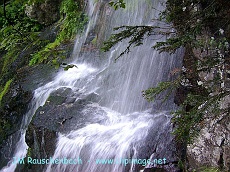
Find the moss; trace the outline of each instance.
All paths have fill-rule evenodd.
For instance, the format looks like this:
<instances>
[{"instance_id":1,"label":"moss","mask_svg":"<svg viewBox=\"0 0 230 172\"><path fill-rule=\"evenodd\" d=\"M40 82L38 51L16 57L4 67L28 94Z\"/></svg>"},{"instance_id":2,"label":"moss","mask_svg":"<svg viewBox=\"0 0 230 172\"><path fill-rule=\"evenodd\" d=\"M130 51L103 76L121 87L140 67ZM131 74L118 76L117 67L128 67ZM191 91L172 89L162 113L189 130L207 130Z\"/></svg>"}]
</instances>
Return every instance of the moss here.
<instances>
[{"instance_id":1,"label":"moss","mask_svg":"<svg viewBox=\"0 0 230 172\"><path fill-rule=\"evenodd\" d=\"M10 66L15 60L17 56L17 51L9 51L3 58L3 66L1 72L3 74L7 72Z\"/></svg>"},{"instance_id":2,"label":"moss","mask_svg":"<svg viewBox=\"0 0 230 172\"><path fill-rule=\"evenodd\" d=\"M31 61L30 59L29 65L32 65L40 63L51 63L55 61L55 66L57 66L57 62L58 62L60 58L66 58L62 55L66 53L65 52L61 47L62 44L69 43L69 42L74 40L77 33L83 31L84 27L88 20L87 16L82 12L81 5L79 2L77 3L73 0L63 0L60 8L60 12L62 16L62 18L58 21L57 25L59 25L60 29L56 38L54 42L48 44L42 49L33 55Z\"/></svg>"},{"instance_id":3,"label":"moss","mask_svg":"<svg viewBox=\"0 0 230 172\"><path fill-rule=\"evenodd\" d=\"M100 1L98 0L94 0L94 3L98 3Z\"/></svg>"},{"instance_id":4,"label":"moss","mask_svg":"<svg viewBox=\"0 0 230 172\"><path fill-rule=\"evenodd\" d=\"M27 157L31 157L32 155L32 150L33 152L32 148L28 147L27 152L26 158Z\"/></svg>"},{"instance_id":5,"label":"moss","mask_svg":"<svg viewBox=\"0 0 230 172\"><path fill-rule=\"evenodd\" d=\"M95 36L93 40L90 42L94 45L97 45L97 36Z\"/></svg>"},{"instance_id":6,"label":"moss","mask_svg":"<svg viewBox=\"0 0 230 172\"><path fill-rule=\"evenodd\" d=\"M24 65L28 61L24 54L30 50L32 46L37 46L38 33L44 27L36 21L30 18L24 13L25 5L29 0L18 0L16 1L10 1L6 3L6 8L5 14L6 12L7 20L2 13L4 13L3 8L0 8L0 23L0 53L1 53L0 57L0 87L4 87L5 83L10 79L13 78L16 73L16 70Z\"/></svg>"},{"instance_id":7,"label":"moss","mask_svg":"<svg viewBox=\"0 0 230 172\"><path fill-rule=\"evenodd\" d=\"M220 170L218 168L214 167L202 167L201 169L200 167L200 172L220 172Z\"/></svg>"},{"instance_id":8,"label":"moss","mask_svg":"<svg viewBox=\"0 0 230 172\"><path fill-rule=\"evenodd\" d=\"M1 115L0 122L0 127L1 125L0 130L0 144L2 143L2 139L3 141L6 137L6 131L8 131L11 127L11 125L7 119L4 119L3 115L2 117L1 108L0 111L0 117ZM12 83L13 79L9 79L11 80L8 80L5 84L4 88L0 89L1 93L0 91L0 109L1 107L1 103L2 99L4 96L8 91L11 83Z\"/></svg>"},{"instance_id":9,"label":"moss","mask_svg":"<svg viewBox=\"0 0 230 172\"><path fill-rule=\"evenodd\" d=\"M11 83L12 83L13 79L11 79L7 81L3 89L0 94L0 104L1 106L1 102L3 97L8 91Z\"/></svg>"}]
</instances>

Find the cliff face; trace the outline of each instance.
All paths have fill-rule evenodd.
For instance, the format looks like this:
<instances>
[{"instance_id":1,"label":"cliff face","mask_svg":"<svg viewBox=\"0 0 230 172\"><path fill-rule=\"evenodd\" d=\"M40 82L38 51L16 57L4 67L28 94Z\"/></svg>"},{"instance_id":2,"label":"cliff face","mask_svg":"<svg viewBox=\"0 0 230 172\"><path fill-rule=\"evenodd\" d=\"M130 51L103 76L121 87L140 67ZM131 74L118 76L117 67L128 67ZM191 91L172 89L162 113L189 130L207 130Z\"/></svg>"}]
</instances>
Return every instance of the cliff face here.
<instances>
[{"instance_id":1,"label":"cliff face","mask_svg":"<svg viewBox=\"0 0 230 172\"><path fill-rule=\"evenodd\" d=\"M202 172L202 168L207 167L215 167L223 171L229 171L230 169L230 119L229 115L230 101L230 97L227 93L227 95L220 99L219 104L220 111L215 113L205 112L204 118L202 122L202 126L199 132L199 136L194 140L192 144L187 144L187 158L189 165L189 170L195 169ZM213 84L212 87L216 87L214 94L220 94L220 92L228 92L229 88L228 68L229 64L226 60L223 64L223 72L222 70L223 77L222 84ZM217 71L217 68L211 68L209 72L198 72L195 80L199 81L203 84L211 84L208 82L213 80ZM198 49L190 49L189 52L191 54L197 59L201 59L206 57L207 53L202 52ZM207 34L205 34L199 38L202 39L207 39ZM225 53L225 58L228 59L229 57L229 52ZM184 57L191 62L188 57ZM211 34L209 31L209 35L211 38Z\"/></svg>"},{"instance_id":2,"label":"cliff face","mask_svg":"<svg viewBox=\"0 0 230 172\"><path fill-rule=\"evenodd\" d=\"M200 131L200 136L195 140L193 144L188 145L187 150L187 155L189 163L191 168L194 168L199 169L199 167L203 166L214 167L218 167L223 170L229 171L230 169L230 136L229 134L230 130L230 126L229 122L230 120L229 115L223 114L220 117L214 120L206 118L207 125ZM229 99L228 102L229 104Z\"/></svg>"},{"instance_id":3,"label":"cliff face","mask_svg":"<svg viewBox=\"0 0 230 172\"><path fill-rule=\"evenodd\" d=\"M49 43L54 42L60 29L58 26L57 22L60 17L60 5L62 1L47 1L32 1L35 3L27 5L24 12L21 12L19 17L18 15L18 20L30 20L29 18L23 15L25 11L32 21L36 20L43 24L43 28L39 30L39 34L36 32L31 30L27 34L25 30L15 33L15 29L8 33L10 38L12 35L15 39L19 39L19 43L17 49L13 49L11 54L11 50L2 48L2 44L1 42L0 57L0 104L0 125L1 123L0 132L0 169L7 165L11 157L14 153L15 149L14 145L16 145L19 138L19 134L25 113L28 111L33 95L33 91L41 84L43 84L50 79L51 71L55 71L54 64L42 64L34 66L29 66L29 61L31 60L31 56L41 50ZM64 44L60 43L59 49L65 49L65 57L68 58L73 47L73 42L70 41ZM9 9L13 8L15 4L6 3L6 14L9 15ZM26 39L28 39L28 45L20 44ZM9 26L5 26L1 26L2 31ZM6 82L4 90L1 88ZM35 41L30 37L36 37ZM16 44L13 40L11 44ZM11 26L17 28L13 24ZM28 3L28 1L22 1Z\"/></svg>"},{"instance_id":4,"label":"cliff face","mask_svg":"<svg viewBox=\"0 0 230 172\"><path fill-rule=\"evenodd\" d=\"M57 21L60 17L60 13L59 11L61 0L47 0L41 3L37 2L36 4L35 2L26 6L25 13L26 13L28 17L35 19L39 22L43 24L48 25L52 24Z\"/></svg>"},{"instance_id":5,"label":"cliff face","mask_svg":"<svg viewBox=\"0 0 230 172\"><path fill-rule=\"evenodd\" d=\"M198 106L192 103L187 103L184 110L189 113L193 111L197 111L197 116L201 118L195 124L199 136L195 138L192 143L187 144L187 160L189 171L195 170L200 171L204 170L204 167L215 167L222 171L230 171L230 121L229 114L230 102L229 91L230 79L229 75L230 71L230 65L229 61L230 57L229 45L230 39L230 18L229 13L230 5L229 1L220 0L216 0L212 2L206 1L199 3L184 1L179 7L182 12L177 14L184 16L186 11L186 16L183 21L175 17L174 19L174 23L180 34L186 34L186 31L195 34L194 40L186 42L182 45L187 49L184 58L184 74L185 78L188 82L183 84L186 90L187 90L185 94L202 95L207 98ZM186 102L184 95L182 95L180 103L185 105L184 101ZM209 103L209 98L211 99L216 96L217 98ZM198 111L204 107L205 106L209 106L203 111ZM199 31L193 32L193 29L199 29ZM191 120L197 120L192 117ZM189 26L186 25L190 22Z\"/></svg>"}]
</instances>

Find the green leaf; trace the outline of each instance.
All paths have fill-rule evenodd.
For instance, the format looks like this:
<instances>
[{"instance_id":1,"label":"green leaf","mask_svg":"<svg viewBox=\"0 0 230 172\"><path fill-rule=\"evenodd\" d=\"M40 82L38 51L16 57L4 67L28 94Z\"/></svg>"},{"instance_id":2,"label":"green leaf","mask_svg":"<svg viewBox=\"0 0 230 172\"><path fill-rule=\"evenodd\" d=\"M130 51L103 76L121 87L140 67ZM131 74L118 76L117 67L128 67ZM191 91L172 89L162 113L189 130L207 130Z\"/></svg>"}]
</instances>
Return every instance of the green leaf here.
<instances>
[{"instance_id":1,"label":"green leaf","mask_svg":"<svg viewBox=\"0 0 230 172\"><path fill-rule=\"evenodd\" d=\"M70 64L65 67L64 68L65 72L66 71L71 68L76 67L77 69L77 66L73 64Z\"/></svg>"},{"instance_id":2,"label":"green leaf","mask_svg":"<svg viewBox=\"0 0 230 172\"><path fill-rule=\"evenodd\" d=\"M108 3L110 4L108 5L113 6L114 4L114 2L112 1Z\"/></svg>"},{"instance_id":3,"label":"green leaf","mask_svg":"<svg viewBox=\"0 0 230 172\"><path fill-rule=\"evenodd\" d=\"M118 9L118 5L115 5L114 8L116 11Z\"/></svg>"},{"instance_id":4,"label":"green leaf","mask_svg":"<svg viewBox=\"0 0 230 172\"><path fill-rule=\"evenodd\" d=\"M123 4L120 4L120 7L125 8L125 3L121 3Z\"/></svg>"}]
</instances>

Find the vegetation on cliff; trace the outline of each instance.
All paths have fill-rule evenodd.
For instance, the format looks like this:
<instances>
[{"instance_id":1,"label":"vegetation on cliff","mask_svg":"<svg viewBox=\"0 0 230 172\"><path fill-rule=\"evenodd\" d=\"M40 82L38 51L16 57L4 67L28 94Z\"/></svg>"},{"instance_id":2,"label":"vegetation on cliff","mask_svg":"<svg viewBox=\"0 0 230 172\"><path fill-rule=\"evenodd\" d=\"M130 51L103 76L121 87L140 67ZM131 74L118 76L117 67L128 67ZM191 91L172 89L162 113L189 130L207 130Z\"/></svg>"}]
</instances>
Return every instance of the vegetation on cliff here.
<instances>
[{"instance_id":1,"label":"vegetation on cliff","mask_svg":"<svg viewBox=\"0 0 230 172\"><path fill-rule=\"evenodd\" d=\"M11 128L11 123L5 117L4 107L5 105L2 101L7 93L9 89L11 84L14 79L17 68L21 65L21 66L28 62L28 58L26 57L22 59L20 55L33 46L37 43L38 36L38 32L44 27L34 20L27 17L24 12L25 6L23 5L27 2L24 0L20 0L18 1L5 1L1 4L0 13L0 33L1 31L0 38L0 103L1 119L0 118L1 129L0 130L1 140L5 138L5 132Z\"/></svg>"},{"instance_id":2,"label":"vegetation on cliff","mask_svg":"<svg viewBox=\"0 0 230 172\"><path fill-rule=\"evenodd\" d=\"M76 36L77 32L81 32L83 29L88 20L86 15L83 12L82 5L80 1L76 2L73 0L64 0L61 2L60 11L61 17L57 24L60 28L58 32L57 36L54 42L47 44L45 47L33 54L32 58L28 64L33 65L39 63L51 63L55 65L55 67L59 67L61 62L61 59L65 58L65 49L62 48L62 45L67 43L67 44L74 40L75 36Z\"/></svg>"},{"instance_id":3,"label":"vegetation on cliff","mask_svg":"<svg viewBox=\"0 0 230 172\"><path fill-rule=\"evenodd\" d=\"M12 83L17 81L17 73L20 68L30 65L34 65L40 63L46 63L60 67L60 59L66 58L66 55L70 48L66 48L66 44L70 45L77 33L83 30L83 28L87 21L87 18L83 11L84 6L83 1L65 0L46 1L42 0L21 0L13 1L5 0L0 3L0 82L0 112L5 112L4 107L8 106L6 101L3 101L9 90ZM4 117L4 113L0 113L1 118L0 121L1 126L0 131L1 138L0 142L5 138L6 130L10 130L12 122L8 121L12 119ZM44 17L52 17L54 12L57 17L45 20ZM50 7L55 7L54 9L50 9ZM56 9L58 11L52 11Z\"/></svg>"},{"instance_id":4,"label":"vegetation on cliff","mask_svg":"<svg viewBox=\"0 0 230 172\"><path fill-rule=\"evenodd\" d=\"M153 47L161 52L173 53L178 49L184 47L185 51L182 69L175 69L172 73L180 75L173 82L162 82L155 88L150 88L147 90L143 91L143 95L147 100L152 101L158 97L162 92L166 92L166 95L176 91L177 99L174 101L181 107L177 111L173 113L173 122L175 126L174 134L176 134L179 144L185 145L192 142L198 136L200 131L206 124L206 119L217 119L221 115L229 115L229 106L223 106L223 99L229 95L229 82L230 64L229 57L230 53L229 49L230 37L230 15L229 17L230 2L225 0L183 0L168 0L166 3L166 10L162 11L160 17L156 20L166 23L165 27L151 26L123 26L116 28L119 32L111 36L104 46L102 50L107 51L121 40L125 39L129 39L129 44L117 58L130 51L131 47L142 45L142 40L149 36L157 34L170 36L165 41L156 43ZM114 1L117 2L110 5L119 4L119 1Z\"/></svg>"},{"instance_id":5,"label":"vegetation on cliff","mask_svg":"<svg viewBox=\"0 0 230 172\"><path fill-rule=\"evenodd\" d=\"M0 73L1 79L0 85L4 85L13 75L11 73L11 66L20 55L24 53L23 57L25 62L21 66L28 64L32 65L36 64L40 62L46 63L50 62L54 59L64 51L61 47L61 44L63 44L73 40L77 32L82 31L84 26L87 22L87 18L83 11L83 2L79 1L75 2L74 0L64 0L60 2L60 8L58 12L61 16L59 20L52 26L48 26L44 23L42 24L37 21L35 15L35 18L29 18L24 11L33 5L36 7L44 2L41 0L19 0L17 1L5 1L1 4L0 13L1 14L0 21L0 29L1 33L0 37L1 69ZM52 40L45 38L43 33L47 27L56 27L57 34L56 39ZM27 51L31 51L26 54ZM33 11L34 13L37 11ZM59 4L52 4L55 5ZM8 75L5 77L3 76Z\"/></svg>"}]
</instances>

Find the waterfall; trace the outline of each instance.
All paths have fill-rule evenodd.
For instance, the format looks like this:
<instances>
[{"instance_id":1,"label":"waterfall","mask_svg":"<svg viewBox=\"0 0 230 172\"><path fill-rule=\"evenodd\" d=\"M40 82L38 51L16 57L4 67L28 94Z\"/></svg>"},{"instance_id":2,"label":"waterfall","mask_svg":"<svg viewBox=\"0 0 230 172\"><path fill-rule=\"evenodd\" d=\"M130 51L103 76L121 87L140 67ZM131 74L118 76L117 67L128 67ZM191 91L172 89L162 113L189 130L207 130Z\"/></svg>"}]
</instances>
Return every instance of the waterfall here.
<instances>
[{"instance_id":1,"label":"waterfall","mask_svg":"<svg viewBox=\"0 0 230 172\"><path fill-rule=\"evenodd\" d=\"M169 144L172 139L170 135L171 128L169 111L174 108L173 100L169 99L160 109L153 108L153 103L148 103L142 96L142 91L150 87L155 87L159 82L173 79L169 72L180 65L180 54L169 55L164 53L160 54L151 48L157 38L156 36L151 36L143 41L143 46L133 48L129 54L123 56L114 63L114 60L122 51L127 45L127 41L125 40L117 45L108 53L103 53L96 49L92 50L92 38L98 39L107 38L111 33L113 28L124 25L156 25L157 23L151 20L159 15L159 11L163 10L164 6L161 0L127 0L126 8L115 11L110 7L106 1L101 0L97 1L89 0L87 5L88 9L89 22L83 35L77 36L71 63L78 67L71 68L67 71L60 70L52 80L34 91L34 97L31 104L31 108L25 116L21 129L21 136L14 156L21 157L25 157L27 146L25 142L25 131L37 109L45 104L51 93L61 88L68 88L72 90L76 98L75 102L86 98L90 95L97 95L97 99L92 103L86 104L81 113L85 117L83 126L81 120L74 124L72 130L67 133L59 133L55 152L51 159L74 159L76 164L63 163L55 164L50 163L45 170L47 172L68 172L72 171L83 172L124 172L128 171L133 172L141 169L148 165L146 161L153 151L157 149L161 151L163 146L157 148L157 144ZM7 166L0 171L7 172L13 172L17 166L10 161ZM168 154L167 151L162 151L162 159ZM106 160L111 160L110 164L102 164ZM132 162L137 159L142 160L141 163Z\"/></svg>"}]
</instances>

